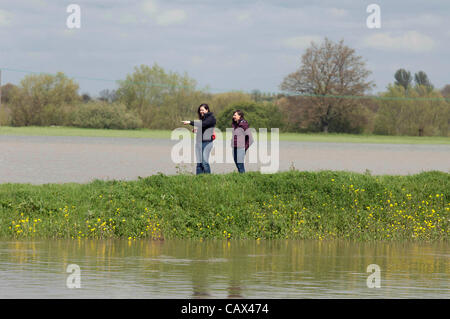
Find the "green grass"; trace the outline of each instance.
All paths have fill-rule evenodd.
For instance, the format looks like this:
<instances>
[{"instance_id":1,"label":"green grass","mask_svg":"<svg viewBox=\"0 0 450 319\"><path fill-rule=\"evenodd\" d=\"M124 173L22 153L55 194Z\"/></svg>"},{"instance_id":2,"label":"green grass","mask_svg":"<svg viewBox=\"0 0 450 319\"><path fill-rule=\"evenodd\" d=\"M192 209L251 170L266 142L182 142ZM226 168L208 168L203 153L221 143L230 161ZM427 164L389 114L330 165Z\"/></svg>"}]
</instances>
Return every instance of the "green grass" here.
<instances>
[{"instance_id":1,"label":"green grass","mask_svg":"<svg viewBox=\"0 0 450 319\"><path fill-rule=\"evenodd\" d=\"M387 144L450 144L450 137L445 137L435 136L431 137L427 136L423 137L415 136L393 136L371 135L344 134L332 133L325 134L323 133L309 134L291 133L282 133L279 140L290 141L319 142L351 143L364 143Z\"/></svg>"},{"instance_id":2,"label":"green grass","mask_svg":"<svg viewBox=\"0 0 450 319\"><path fill-rule=\"evenodd\" d=\"M137 138L151 138L166 139L170 138L171 131L165 130L150 130L146 129L128 130L91 129L87 128L65 127L56 126L50 127L28 126L30 127L14 127L4 126L0 128L0 135L10 135L33 136L72 136L95 137L114 137Z\"/></svg>"},{"instance_id":3,"label":"green grass","mask_svg":"<svg viewBox=\"0 0 450 319\"><path fill-rule=\"evenodd\" d=\"M96 180L88 184L52 184L38 185L9 183L0 185L0 238L16 239L47 238L105 238L190 239L313 239L324 240L345 239L363 241L383 240L444 241L449 240L450 218L450 174L441 172L429 172L408 176L375 176L345 172L308 172L290 171L276 174L263 174L257 173L213 175L156 175L134 181L106 181Z\"/></svg>"},{"instance_id":4,"label":"green grass","mask_svg":"<svg viewBox=\"0 0 450 319\"><path fill-rule=\"evenodd\" d=\"M69 127L10 127L4 126L0 128L0 135L14 135L37 136L76 136L99 137L117 137L140 138L146 138L169 139L171 135L171 131L167 130L151 130L147 129L129 130L118 130L92 129ZM446 137L428 137L406 136L391 136L369 135L343 134L330 133L330 134L317 133L313 134L287 133L280 133L280 141L287 141L310 142L359 143L408 144L450 144L450 138Z\"/></svg>"}]
</instances>

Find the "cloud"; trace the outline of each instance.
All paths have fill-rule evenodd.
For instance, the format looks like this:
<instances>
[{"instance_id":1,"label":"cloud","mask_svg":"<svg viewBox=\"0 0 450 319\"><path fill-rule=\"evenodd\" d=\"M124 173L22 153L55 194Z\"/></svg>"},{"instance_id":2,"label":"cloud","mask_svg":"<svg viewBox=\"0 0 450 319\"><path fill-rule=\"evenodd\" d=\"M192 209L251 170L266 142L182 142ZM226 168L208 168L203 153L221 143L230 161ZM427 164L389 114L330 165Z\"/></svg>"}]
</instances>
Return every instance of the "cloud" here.
<instances>
[{"instance_id":1,"label":"cloud","mask_svg":"<svg viewBox=\"0 0 450 319\"><path fill-rule=\"evenodd\" d=\"M48 3L44 0L29 0L28 3L38 7L47 7L48 5Z\"/></svg>"},{"instance_id":2,"label":"cloud","mask_svg":"<svg viewBox=\"0 0 450 319\"><path fill-rule=\"evenodd\" d=\"M13 18L13 15L7 11L3 10L0 10L0 26L10 26L12 22Z\"/></svg>"},{"instance_id":3,"label":"cloud","mask_svg":"<svg viewBox=\"0 0 450 319\"><path fill-rule=\"evenodd\" d=\"M410 15L403 17L398 17L389 19L391 20L386 20L382 21L382 26L388 28L393 28L391 29L398 28L428 28L445 27L445 21L440 15L428 13L424 13L419 15Z\"/></svg>"},{"instance_id":4,"label":"cloud","mask_svg":"<svg viewBox=\"0 0 450 319\"><path fill-rule=\"evenodd\" d=\"M167 26L176 24L180 24L186 20L187 15L185 11L181 9L161 10L159 6L155 0L146 0L141 3L142 12L154 19L159 26Z\"/></svg>"},{"instance_id":5,"label":"cloud","mask_svg":"<svg viewBox=\"0 0 450 319\"><path fill-rule=\"evenodd\" d=\"M299 50L305 49L311 45L311 42L315 42L318 43L321 41L321 37L313 35L314 36L304 36L292 37L284 39L282 42L285 47L296 49L301 49Z\"/></svg>"},{"instance_id":6,"label":"cloud","mask_svg":"<svg viewBox=\"0 0 450 319\"><path fill-rule=\"evenodd\" d=\"M327 11L332 15L332 16L340 18L346 16L348 12L344 9L334 8L332 8Z\"/></svg>"},{"instance_id":7,"label":"cloud","mask_svg":"<svg viewBox=\"0 0 450 319\"><path fill-rule=\"evenodd\" d=\"M391 33L377 33L365 38L363 42L365 46L381 50L390 51L418 52L423 52L432 51L435 46L435 41L430 37L426 35L420 33L416 31L410 31L398 36L392 36Z\"/></svg>"},{"instance_id":8,"label":"cloud","mask_svg":"<svg viewBox=\"0 0 450 319\"><path fill-rule=\"evenodd\" d=\"M151 0L147 0L142 3L142 7L143 11L151 16L155 15L156 14L158 10L158 6L155 1Z\"/></svg>"},{"instance_id":9,"label":"cloud","mask_svg":"<svg viewBox=\"0 0 450 319\"><path fill-rule=\"evenodd\" d=\"M121 15L118 20L118 21L120 24L131 25L136 24L139 22L138 19L135 15L131 14L124 14L126 15Z\"/></svg>"},{"instance_id":10,"label":"cloud","mask_svg":"<svg viewBox=\"0 0 450 319\"><path fill-rule=\"evenodd\" d=\"M191 65L198 66L205 64L205 60L206 61L204 57L196 56L192 56L194 57L191 57L190 61Z\"/></svg>"},{"instance_id":11,"label":"cloud","mask_svg":"<svg viewBox=\"0 0 450 319\"><path fill-rule=\"evenodd\" d=\"M56 33L59 35L63 37L72 37L74 36L79 32L75 29L70 29L67 28L60 30Z\"/></svg>"},{"instance_id":12,"label":"cloud","mask_svg":"<svg viewBox=\"0 0 450 319\"><path fill-rule=\"evenodd\" d=\"M156 16L156 23L161 26L167 26L177 24L179 24L185 21L187 16L184 10L178 9L174 9L176 10L172 10L166 11L161 13Z\"/></svg>"},{"instance_id":13,"label":"cloud","mask_svg":"<svg viewBox=\"0 0 450 319\"><path fill-rule=\"evenodd\" d=\"M227 67L228 68L233 68L240 67L244 65L247 65L249 61L250 55L245 53L241 53L239 54L235 54L228 56L224 57L223 62L223 66Z\"/></svg>"},{"instance_id":14,"label":"cloud","mask_svg":"<svg viewBox=\"0 0 450 319\"><path fill-rule=\"evenodd\" d=\"M427 27L436 27L443 26L444 22L444 21L441 16L433 14L423 14L418 17L418 21L419 25Z\"/></svg>"},{"instance_id":15,"label":"cloud","mask_svg":"<svg viewBox=\"0 0 450 319\"><path fill-rule=\"evenodd\" d=\"M236 17L237 21L240 22L247 22L251 21L251 14L247 12L242 12L236 15Z\"/></svg>"},{"instance_id":16,"label":"cloud","mask_svg":"<svg viewBox=\"0 0 450 319\"><path fill-rule=\"evenodd\" d=\"M168 26L182 23L186 20L187 16L186 12L181 9L164 9L154 0L145 0L134 6L131 6L129 10L114 11L114 12L109 11L101 14L102 18L107 21L113 21L123 25L136 26L148 24L149 20L154 21L159 26Z\"/></svg>"}]
</instances>

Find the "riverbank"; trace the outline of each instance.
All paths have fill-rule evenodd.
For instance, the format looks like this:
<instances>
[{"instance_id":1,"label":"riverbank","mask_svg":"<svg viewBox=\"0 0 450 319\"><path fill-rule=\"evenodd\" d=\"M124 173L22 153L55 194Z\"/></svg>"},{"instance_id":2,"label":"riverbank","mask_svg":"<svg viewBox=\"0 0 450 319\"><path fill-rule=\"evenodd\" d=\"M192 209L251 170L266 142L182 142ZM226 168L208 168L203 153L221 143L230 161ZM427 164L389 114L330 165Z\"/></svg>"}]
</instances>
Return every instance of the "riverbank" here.
<instances>
[{"instance_id":1,"label":"riverbank","mask_svg":"<svg viewBox=\"0 0 450 319\"><path fill-rule=\"evenodd\" d=\"M171 135L171 130L152 130L146 129L124 130L90 129L84 128L53 126L51 127L39 127L35 126L23 127L16 127L0 126L0 135L38 136L77 136L94 137L137 138L170 139ZM351 143L402 144L450 144L450 138L437 136L431 137L405 136L394 136L347 134L343 134L331 133L327 134L321 133L280 133L280 141L305 142ZM267 137L270 138L270 133Z\"/></svg>"},{"instance_id":2,"label":"riverbank","mask_svg":"<svg viewBox=\"0 0 450 319\"><path fill-rule=\"evenodd\" d=\"M130 240L145 238L158 240L178 238L209 239L317 239L321 240L346 239L361 241L382 240L414 240L437 241L449 239L450 213L449 193L450 185L450 174L441 172L430 172L406 176L373 176L366 174L327 171L313 172L291 171L268 175L256 173L195 176L189 175L166 176L161 174L133 181L97 181L87 184L76 183L35 185L9 183L0 185L0 238L126 238Z\"/></svg>"}]
</instances>

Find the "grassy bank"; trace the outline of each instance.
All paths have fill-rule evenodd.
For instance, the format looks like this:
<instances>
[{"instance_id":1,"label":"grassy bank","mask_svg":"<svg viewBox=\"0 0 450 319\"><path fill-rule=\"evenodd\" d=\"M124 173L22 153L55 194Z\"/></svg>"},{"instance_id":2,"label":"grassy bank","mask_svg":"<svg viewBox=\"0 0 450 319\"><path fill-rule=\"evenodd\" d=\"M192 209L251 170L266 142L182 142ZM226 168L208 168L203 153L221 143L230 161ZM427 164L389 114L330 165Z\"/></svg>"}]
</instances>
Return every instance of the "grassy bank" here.
<instances>
[{"instance_id":1,"label":"grassy bank","mask_svg":"<svg viewBox=\"0 0 450 319\"><path fill-rule=\"evenodd\" d=\"M49 184L37 186L28 184L0 184L0 238L129 238L168 239L172 238L219 239L266 239L279 238L302 239L346 239L366 241L375 240L423 240L432 241L449 239L450 213L449 195L450 175L442 172L430 172L409 176L373 176L353 173L324 171L315 173L292 171L270 175L256 173L196 176L186 175L167 176L157 175L134 181L95 181L89 184Z\"/></svg>"},{"instance_id":2,"label":"grassy bank","mask_svg":"<svg viewBox=\"0 0 450 319\"><path fill-rule=\"evenodd\" d=\"M90 129L70 127L14 127L0 126L0 135L14 135L37 136L75 136L98 137L117 137L140 138L148 138L169 139L171 135L171 131L167 130L151 130L147 129L129 130L117 130L95 129ZM429 137L407 136L392 136L370 135L342 134L336 134L332 133L328 134L317 133L313 134L289 133L280 133L280 141L314 142L355 143L370 143L393 144L450 144L450 138L446 137Z\"/></svg>"}]
</instances>

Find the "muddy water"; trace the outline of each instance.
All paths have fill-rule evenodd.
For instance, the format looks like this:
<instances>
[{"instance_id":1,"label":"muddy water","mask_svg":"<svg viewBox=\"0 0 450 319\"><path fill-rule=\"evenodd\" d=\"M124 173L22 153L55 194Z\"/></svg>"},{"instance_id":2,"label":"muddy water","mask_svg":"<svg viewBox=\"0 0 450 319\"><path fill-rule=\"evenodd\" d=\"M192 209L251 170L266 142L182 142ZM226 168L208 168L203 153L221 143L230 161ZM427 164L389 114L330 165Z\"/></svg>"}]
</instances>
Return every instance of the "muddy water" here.
<instances>
[{"instance_id":1,"label":"muddy water","mask_svg":"<svg viewBox=\"0 0 450 319\"><path fill-rule=\"evenodd\" d=\"M130 138L76 137L42 136L0 136L0 183L12 182L37 184L74 182L86 183L94 179L112 180L110 179L133 180L161 172L165 174L195 173L195 164L176 164L171 159L172 147L178 142L162 139ZM379 144L288 142L281 141L279 145L279 170L284 171L292 168L311 171L326 170L341 170L359 172L369 171L373 174L397 174L401 175L418 173L424 171L437 170L450 172L450 145L413 145ZM236 171L234 163L211 163L212 173L224 173ZM246 164L247 171L259 171L262 166L268 166L260 163ZM224 142L224 149L228 148L228 142ZM215 140L216 148L219 142Z\"/></svg>"},{"instance_id":2,"label":"muddy water","mask_svg":"<svg viewBox=\"0 0 450 319\"><path fill-rule=\"evenodd\" d=\"M329 242L284 240L276 241L204 241L174 240L159 242L143 240L139 241L117 240L106 241L94 240L46 240L42 241L0 241L0 298L446 298L450 298L450 247L448 243L358 243L335 241ZM377 265L378 289L376 285L375 272L368 272L368 265ZM68 265L77 265L79 272L78 282L74 278L73 269L68 269Z\"/></svg>"}]
</instances>

